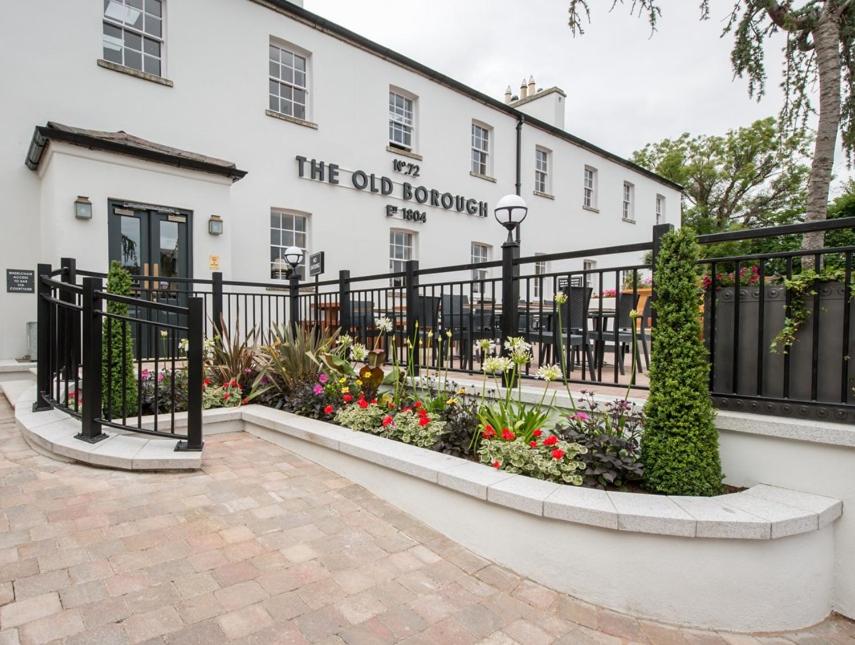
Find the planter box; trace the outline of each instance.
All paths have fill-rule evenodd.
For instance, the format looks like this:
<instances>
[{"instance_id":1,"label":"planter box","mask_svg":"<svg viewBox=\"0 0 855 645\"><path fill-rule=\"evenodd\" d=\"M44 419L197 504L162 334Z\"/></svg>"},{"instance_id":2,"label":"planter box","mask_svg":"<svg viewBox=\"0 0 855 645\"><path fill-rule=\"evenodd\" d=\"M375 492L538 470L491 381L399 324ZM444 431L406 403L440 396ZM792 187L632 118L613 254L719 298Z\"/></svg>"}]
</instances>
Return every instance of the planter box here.
<instances>
[{"instance_id":1,"label":"planter box","mask_svg":"<svg viewBox=\"0 0 855 645\"><path fill-rule=\"evenodd\" d=\"M794 343L789 348L779 347L773 352L769 346L783 328L786 314L786 290L780 285L763 286L763 328L760 334L761 305L761 287L728 287L717 290L715 306L715 330L711 329L712 293L706 293L704 304L704 335L708 348L715 343L711 360L714 380L713 395L726 395L760 396L793 400L794 404L812 399L814 327L814 300L818 297L820 307L817 334L817 388L816 401L829 404L855 404L855 369L847 363L845 399L843 389L843 356L855 356L855 305L845 292L844 285L838 282L823 282L816 285L817 296L805 296L805 304L810 314L798 332ZM844 314L849 307L849 343L844 352ZM817 411L817 416L837 419L838 414L827 408L825 412ZM739 321L734 320L737 293L739 300ZM738 327L738 347L734 356L735 331ZM764 402L764 412L777 413L769 407ZM762 361L762 375L758 373L758 361ZM789 372L785 368L787 355L789 359ZM781 407L778 413L790 413ZM785 380L789 380L789 390L785 386Z\"/></svg>"}]
</instances>

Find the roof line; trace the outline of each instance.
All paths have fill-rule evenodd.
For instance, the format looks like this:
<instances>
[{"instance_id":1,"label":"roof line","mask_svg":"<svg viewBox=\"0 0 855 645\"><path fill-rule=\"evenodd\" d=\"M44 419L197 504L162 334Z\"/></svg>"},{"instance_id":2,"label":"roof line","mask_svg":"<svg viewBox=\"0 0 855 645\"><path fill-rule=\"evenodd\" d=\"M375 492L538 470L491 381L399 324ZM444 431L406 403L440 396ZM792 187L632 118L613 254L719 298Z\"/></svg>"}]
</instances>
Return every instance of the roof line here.
<instances>
[{"instance_id":1,"label":"roof line","mask_svg":"<svg viewBox=\"0 0 855 645\"><path fill-rule=\"evenodd\" d=\"M251 0L256 3L288 15L306 24L353 44L374 54L411 70L470 97L488 106L518 119L524 118L525 122L537 128L667 185L682 192L682 186L643 167L550 124L535 118L469 86L372 40L305 9L287 0Z\"/></svg>"},{"instance_id":2,"label":"roof line","mask_svg":"<svg viewBox=\"0 0 855 645\"><path fill-rule=\"evenodd\" d=\"M247 172L236 168L185 157L176 154L148 149L122 142L109 140L81 132L74 132L47 126L36 126L32 138L25 162L28 168L35 171L39 166L49 140L60 141L96 150L102 150L139 158L148 161L229 177L235 182L246 176Z\"/></svg>"}]
</instances>

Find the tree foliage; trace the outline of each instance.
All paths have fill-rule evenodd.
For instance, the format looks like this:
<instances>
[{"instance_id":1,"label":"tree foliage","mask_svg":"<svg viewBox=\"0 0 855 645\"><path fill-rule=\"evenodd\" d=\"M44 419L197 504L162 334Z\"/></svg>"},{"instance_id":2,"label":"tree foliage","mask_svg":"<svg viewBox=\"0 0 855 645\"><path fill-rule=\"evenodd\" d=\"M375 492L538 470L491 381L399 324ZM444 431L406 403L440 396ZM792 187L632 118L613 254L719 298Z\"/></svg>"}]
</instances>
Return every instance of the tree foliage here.
<instances>
[{"instance_id":1,"label":"tree foliage","mask_svg":"<svg viewBox=\"0 0 855 645\"><path fill-rule=\"evenodd\" d=\"M102 406L110 418L137 415L137 383L135 371L134 340L129 322L108 316L103 319L102 336ZM108 272L106 292L122 296L130 296L132 291L132 282L130 273L117 261L113 261ZM128 317L128 304L108 300L107 313L116 316Z\"/></svg>"},{"instance_id":2,"label":"tree foliage","mask_svg":"<svg viewBox=\"0 0 855 645\"><path fill-rule=\"evenodd\" d=\"M656 299L653 305L657 316L654 329L648 400L645 407L645 422L642 443L642 459L646 486L654 492L676 495L715 495L721 492L722 475L718 447L718 434L714 424L714 413L709 393L709 365L707 351L702 341L699 311L701 296L696 270L699 251L693 230L682 228L665 235L656 264Z\"/></svg>"},{"instance_id":3,"label":"tree foliage","mask_svg":"<svg viewBox=\"0 0 855 645\"><path fill-rule=\"evenodd\" d=\"M782 33L785 67L782 88L785 96L779 120L784 131L791 133L804 129L814 109L811 94L818 83L819 107L816 134L808 185L806 220L825 219L838 130L842 133L842 144L851 162L855 149L855 94L852 89L855 78L855 0L732 0L731 8L722 33L733 36L732 66L737 76L747 78L749 95L759 99L765 92L767 78L764 52L767 39ZM629 4L631 13L646 17L654 32L661 17L660 0L612 0L611 8ZM574 35L583 33L583 24L590 21L589 0L569 0L569 26ZM824 240L821 233L811 233L804 236L803 248L819 248ZM701 19L709 18L710 0L699 0Z\"/></svg>"},{"instance_id":4,"label":"tree foliage","mask_svg":"<svg viewBox=\"0 0 855 645\"><path fill-rule=\"evenodd\" d=\"M795 222L805 213L805 182L809 169L803 162L807 141L802 131L787 135L781 133L772 117L755 121L749 126L728 131L724 136L692 135L685 133L676 139L668 139L648 145L633 154L634 162L684 186L683 224L691 226L699 233L719 232L735 226L754 227Z\"/></svg>"}]
</instances>

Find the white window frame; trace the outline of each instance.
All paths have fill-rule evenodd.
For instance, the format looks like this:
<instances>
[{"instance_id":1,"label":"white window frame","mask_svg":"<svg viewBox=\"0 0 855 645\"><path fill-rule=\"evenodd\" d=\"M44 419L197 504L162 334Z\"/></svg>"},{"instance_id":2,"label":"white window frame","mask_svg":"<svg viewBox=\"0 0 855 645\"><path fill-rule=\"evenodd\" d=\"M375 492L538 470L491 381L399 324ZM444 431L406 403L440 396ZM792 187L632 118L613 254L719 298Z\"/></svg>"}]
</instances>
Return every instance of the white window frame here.
<instances>
[{"instance_id":1,"label":"white window frame","mask_svg":"<svg viewBox=\"0 0 855 645\"><path fill-rule=\"evenodd\" d=\"M542 292L540 288L540 281L537 277L549 273L549 263L546 261L540 260L534 262L534 277L532 280L532 299L536 300L541 298ZM545 255L545 253L535 253L534 256L540 256Z\"/></svg>"},{"instance_id":2,"label":"white window frame","mask_svg":"<svg viewBox=\"0 0 855 645\"><path fill-rule=\"evenodd\" d=\"M656 218L655 217L656 224L662 224L666 223L666 206L667 204L665 196L661 194L656 194L655 208L655 212Z\"/></svg>"},{"instance_id":3,"label":"white window frame","mask_svg":"<svg viewBox=\"0 0 855 645\"><path fill-rule=\"evenodd\" d=\"M582 265L583 271L590 271L595 272L597 268L597 261L593 259L583 259ZM586 287L591 287L593 283L592 278L593 274L591 273L583 274Z\"/></svg>"},{"instance_id":4,"label":"white window frame","mask_svg":"<svg viewBox=\"0 0 855 645\"><path fill-rule=\"evenodd\" d=\"M470 264L476 264L489 262L492 254L492 246L484 243L473 241L470 246ZM485 268L481 269L477 268L473 268L472 273L473 286L472 287L473 293L481 293L481 285L479 281L485 281L489 279L489 269Z\"/></svg>"},{"instance_id":5,"label":"white window frame","mask_svg":"<svg viewBox=\"0 0 855 645\"><path fill-rule=\"evenodd\" d=\"M160 78L165 78L165 44L166 0L109 0L102 11L102 57L105 61ZM121 43L117 42L105 33L109 28L121 31ZM106 52L108 43L112 44L111 51L119 51L121 62L109 57ZM149 60L156 60L159 68L157 72L147 70L146 65ZM139 66L128 60L128 52L139 56ZM159 23L160 27L159 36L149 29L149 22L152 26ZM139 50L128 44L136 38L140 39ZM136 15L140 18L139 26L129 19ZM157 45L158 54L152 53L151 44ZM160 7L160 15L147 9ZM120 11L123 15L119 16Z\"/></svg>"},{"instance_id":6,"label":"white window frame","mask_svg":"<svg viewBox=\"0 0 855 645\"><path fill-rule=\"evenodd\" d=\"M592 210L597 210L598 174L597 168L585 164L583 172L583 207Z\"/></svg>"},{"instance_id":7,"label":"white window frame","mask_svg":"<svg viewBox=\"0 0 855 645\"><path fill-rule=\"evenodd\" d=\"M416 151L417 113L417 96L396 87L389 87L388 122L388 146L412 152ZM401 133L400 141L395 139L396 133ZM405 141L409 135L409 144Z\"/></svg>"},{"instance_id":8,"label":"white window frame","mask_svg":"<svg viewBox=\"0 0 855 645\"><path fill-rule=\"evenodd\" d=\"M417 259L417 232L413 230L392 228L389 232L389 269L390 273L396 273L405 271L407 261ZM391 278L391 286L403 286L403 278Z\"/></svg>"},{"instance_id":9,"label":"white window frame","mask_svg":"<svg viewBox=\"0 0 855 645\"><path fill-rule=\"evenodd\" d=\"M493 138L493 128L482 122L473 120L471 124L470 133L470 173L482 177L490 177L492 172L492 158L491 149Z\"/></svg>"},{"instance_id":10,"label":"white window frame","mask_svg":"<svg viewBox=\"0 0 855 645\"><path fill-rule=\"evenodd\" d=\"M552 155L550 150L540 146L535 147L535 192L545 195L551 195L551 171Z\"/></svg>"},{"instance_id":11,"label":"white window frame","mask_svg":"<svg viewBox=\"0 0 855 645\"><path fill-rule=\"evenodd\" d=\"M624 181L622 191L622 220L628 222L635 222L635 185L628 181Z\"/></svg>"},{"instance_id":12,"label":"white window frame","mask_svg":"<svg viewBox=\"0 0 855 645\"><path fill-rule=\"evenodd\" d=\"M268 52L268 108L273 113L302 121L309 121L311 97L310 90L310 72L311 56L309 52L284 41L270 37ZM298 92L302 94L302 101L297 100ZM287 105L289 109L282 109Z\"/></svg>"},{"instance_id":13,"label":"white window frame","mask_svg":"<svg viewBox=\"0 0 855 645\"><path fill-rule=\"evenodd\" d=\"M291 246L296 246L303 251L303 259L299 266L302 270L302 275L305 279L307 258L310 253L310 214L289 209L277 208L271 208L270 213L269 239L270 255L270 273L271 279L285 280L284 264L277 264L281 269L276 269L274 254L274 249L278 250L277 256L283 259L284 251ZM285 225L286 218L291 218L292 223L289 227ZM274 225L274 220L277 216L279 220L279 225ZM298 225L299 221L303 222L302 231ZM299 235L304 236L301 245Z\"/></svg>"}]
</instances>

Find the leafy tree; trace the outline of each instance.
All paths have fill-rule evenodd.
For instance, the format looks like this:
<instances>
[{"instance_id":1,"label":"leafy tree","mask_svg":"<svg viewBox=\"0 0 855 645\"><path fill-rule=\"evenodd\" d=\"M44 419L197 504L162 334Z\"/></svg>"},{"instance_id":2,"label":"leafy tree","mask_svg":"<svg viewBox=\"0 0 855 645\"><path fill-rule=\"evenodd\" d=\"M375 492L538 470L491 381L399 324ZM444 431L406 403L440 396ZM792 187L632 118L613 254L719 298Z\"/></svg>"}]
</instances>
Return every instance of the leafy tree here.
<instances>
[{"instance_id":1,"label":"leafy tree","mask_svg":"<svg viewBox=\"0 0 855 645\"><path fill-rule=\"evenodd\" d=\"M732 34L734 38L731 60L735 74L749 78L749 96L760 98L765 91L766 73L764 50L766 39L782 32L784 36L785 74L782 84L785 100L780 117L782 127L789 132L803 128L814 109L809 95L817 80L819 87L819 109L812 163L808 184L806 220L825 220L838 130L842 131L842 143L851 161L855 145L855 94L852 89L855 78L855 0L805 0L797 5L793 0L733 0L731 12L724 28L724 34ZM573 35L583 34L582 23L590 20L589 0L569 0L569 26ZM630 11L646 18L654 31L661 16L659 0L631 0ZM803 247L807 249L821 248L823 241L823 233L809 233L803 237ZM699 0L701 19L709 18L709 0ZM624 0L613 0L612 5L625 4Z\"/></svg>"},{"instance_id":2,"label":"leafy tree","mask_svg":"<svg viewBox=\"0 0 855 645\"><path fill-rule=\"evenodd\" d=\"M130 325L127 321L111 317L104 317L102 325L102 405L105 412L112 418L135 415L137 411L137 383L135 371L134 341ZM113 261L108 272L106 291L111 294L130 297L132 290L131 274L117 261ZM128 304L108 300L107 313L116 316L128 317Z\"/></svg>"},{"instance_id":3,"label":"leafy tree","mask_svg":"<svg viewBox=\"0 0 855 645\"><path fill-rule=\"evenodd\" d=\"M807 138L800 132L789 135L782 135L772 117L755 121L750 126L728 131L724 136L693 136L687 133L674 140L668 139L648 145L633 154L633 160L640 165L684 186L683 224L691 226L699 233L719 232L736 226L753 227L794 222L805 211L805 179L809 170L802 162Z\"/></svg>"},{"instance_id":4,"label":"leafy tree","mask_svg":"<svg viewBox=\"0 0 855 645\"><path fill-rule=\"evenodd\" d=\"M709 393L709 365L707 351L702 341L699 311L701 296L696 270L699 251L693 230L686 227L667 234L663 239L656 266L657 298L653 305L657 316L654 329L648 400L645 406L645 424L641 447L646 487L655 492L676 495L715 495L721 492L722 475L718 447L718 434L714 424L714 413Z\"/></svg>"}]
</instances>

